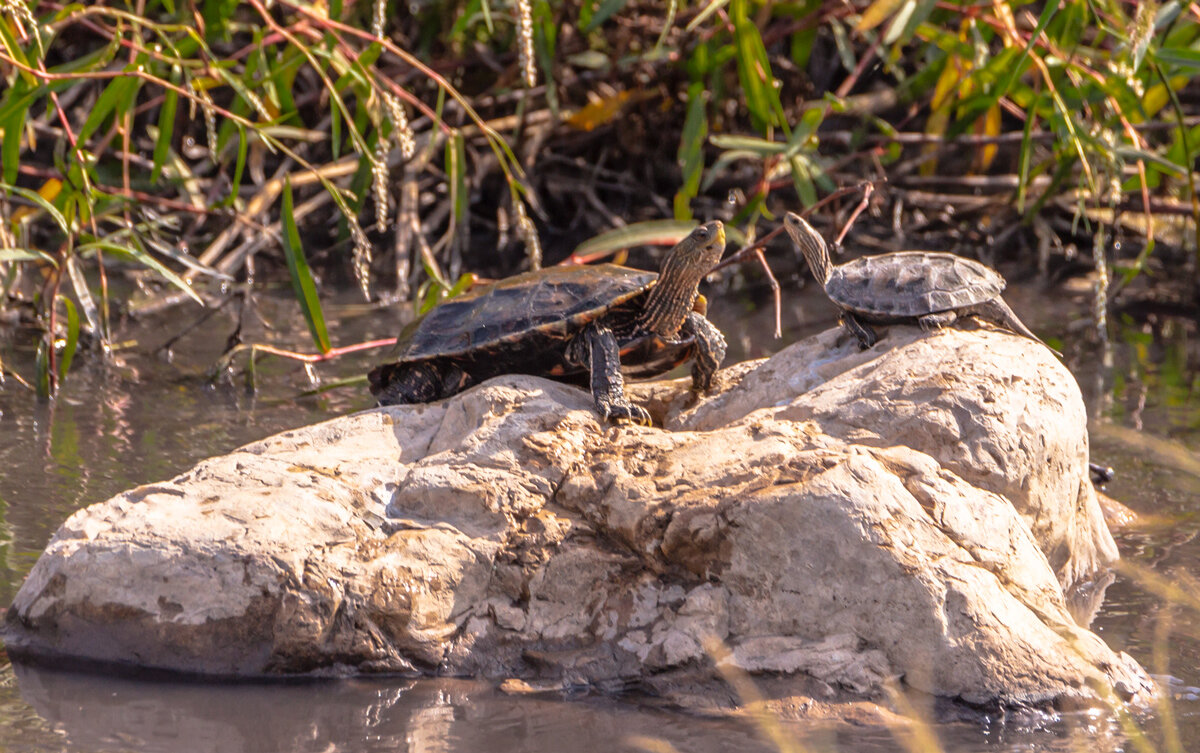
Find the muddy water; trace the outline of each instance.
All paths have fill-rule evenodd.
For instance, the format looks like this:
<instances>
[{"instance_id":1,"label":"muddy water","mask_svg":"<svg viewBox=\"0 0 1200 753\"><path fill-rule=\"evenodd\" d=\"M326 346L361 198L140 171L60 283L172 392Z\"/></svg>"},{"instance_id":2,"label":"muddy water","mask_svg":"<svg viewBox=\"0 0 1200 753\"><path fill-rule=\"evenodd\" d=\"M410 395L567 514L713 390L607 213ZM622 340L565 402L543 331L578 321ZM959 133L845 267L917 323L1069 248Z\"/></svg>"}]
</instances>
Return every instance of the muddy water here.
<instances>
[{"instance_id":1,"label":"muddy water","mask_svg":"<svg viewBox=\"0 0 1200 753\"><path fill-rule=\"evenodd\" d=\"M0 664L0 750L145 751L605 751L633 749L636 736L662 739L681 751L775 750L755 727L745 721L703 718L659 707L650 700L589 695L547 698L509 697L481 683L454 680L350 681L291 684L214 684L135 679ZM236 322L237 307L231 304L165 350L161 346L186 328L196 313L180 310L124 327L114 361L107 365L81 358L54 405L39 405L11 378L0 392L0 603L8 603L53 531L71 512L141 483L174 476L200 459L276 432L371 406L363 384L304 397L315 385L304 368L270 356L257 362L258 394L251 396L241 378L214 385L210 371ZM1166 320L1153 327L1130 324L1118 326L1112 369L1103 368L1103 353L1070 338L1065 350L1092 409L1095 459L1118 469L1108 491L1146 517L1117 535L1126 558L1180 584L1200 573L1200 361L1195 324ZM1134 578L1118 573L1093 624L1102 636L1154 670L1168 687L1175 721L1187 751L1200 739L1200 611L1166 607ZM1039 721L994 719L982 724L939 724L936 731L946 752L1131 750L1128 736L1112 716L1093 711ZM785 302L783 341L768 338L770 314L735 299L715 299L712 317L730 337L730 359L760 356L833 323L833 310L809 291ZM244 318L245 339L307 350L304 326L286 297L263 293L255 315ZM816 751L906 751L887 731L789 723L785 729ZM392 314L345 306L330 308L333 339L342 345L393 334ZM1017 290L1009 298L1038 332L1063 335L1070 298ZM31 333L0 328L0 355L7 367L29 376L34 358ZM365 354L320 367L314 374L325 382L362 374L379 354ZM1140 719L1156 749L1167 750L1160 716ZM1048 310L1048 299L1068 308Z\"/></svg>"}]
</instances>

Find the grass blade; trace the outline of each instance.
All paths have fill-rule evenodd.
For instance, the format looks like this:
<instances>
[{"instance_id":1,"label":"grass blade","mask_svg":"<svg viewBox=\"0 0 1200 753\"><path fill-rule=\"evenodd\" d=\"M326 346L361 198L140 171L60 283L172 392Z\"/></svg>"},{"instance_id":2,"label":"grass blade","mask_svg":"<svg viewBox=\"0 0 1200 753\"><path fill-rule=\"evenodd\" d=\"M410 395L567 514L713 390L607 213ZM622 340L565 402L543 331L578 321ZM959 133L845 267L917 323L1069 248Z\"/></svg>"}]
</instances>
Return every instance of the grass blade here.
<instances>
[{"instance_id":1,"label":"grass blade","mask_svg":"<svg viewBox=\"0 0 1200 753\"><path fill-rule=\"evenodd\" d=\"M87 285L87 281L79 264L77 254L69 254L66 259L66 269L80 306L89 324L95 333L102 338L102 342L107 342L105 335L105 330L101 328L101 319L98 309Z\"/></svg>"},{"instance_id":2,"label":"grass blade","mask_svg":"<svg viewBox=\"0 0 1200 753\"><path fill-rule=\"evenodd\" d=\"M294 290L317 348L323 353L328 352L331 348L316 286L304 254L294 216L293 197L290 178L284 184L281 220L284 250Z\"/></svg>"},{"instance_id":3,"label":"grass blade","mask_svg":"<svg viewBox=\"0 0 1200 753\"><path fill-rule=\"evenodd\" d=\"M695 228L699 224L692 220L676 220L655 220L635 223L600 234L579 245L572 254L576 256L589 255L594 256L642 245L673 245L677 243Z\"/></svg>"},{"instance_id":4,"label":"grass blade","mask_svg":"<svg viewBox=\"0 0 1200 753\"><path fill-rule=\"evenodd\" d=\"M771 141L757 137L727 134L714 134L708 139L712 144L722 149L751 151L761 156L766 156L783 153L789 148L787 144Z\"/></svg>"},{"instance_id":5,"label":"grass blade","mask_svg":"<svg viewBox=\"0 0 1200 753\"><path fill-rule=\"evenodd\" d=\"M166 90L164 102L160 110L158 122L158 134L155 142L151 175L151 183L157 183L170 147L174 129L178 95L174 90Z\"/></svg>"},{"instance_id":6,"label":"grass blade","mask_svg":"<svg viewBox=\"0 0 1200 753\"><path fill-rule=\"evenodd\" d=\"M48 399L51 394L51 381L49 365L49 348L47 341L53 336L48 332L45 337L41 338L38 343L35 365L35 387L38 398L44 400Z\"/></svg>"},{"instance_id":7,"label":"grass blade","mask_svg":"<svg viewBox=\"0 0 1200 753\"><path fill-rule=\"evenodd\" d=\"M683 181L674 198L674 213L676 220L691 220L693 216L689 203L698 194L704 166L703 144L708 132L705 86L702 82L695 82L689 86L688 99L688 108L677 157L678 162L682 167Z\"/></svg>"},{"instance_id":8,"label":"grass blade","mask_svg":"<svg viewBox=\"0 0 1200 753\"><path fill-rule=\"evenodd\" d=\"M0 184L0 191L18 195L34 203L47 212L54 221L64 233L70 234L70 229L66 219L62 213L49 201L40 194L34 191L4 182Z\"/></svg>"},{"instance_id":9,"label":"grass blade","mask_svg":"<svg viewBox=\"0 0 1200 753\"><path fill-rule=\"evenodd\" d=\"M43 261L57 267L57 261L51 256L43 252L34 249L20 248L0 248L0 263L12 262L35 261Z\"/></svg>"},{"instance_id":10,"label":"grass blade","mask_svg":"<svg viewBox=\"0 0 1200 753\"><path fill-rule=\"evenodd\" d=\"M586 25L581 30L582 33L588 33L596 29L625 6L627 0L602 0L594 14Z\"/></svg>"},{"instance_id":11,"label":"grass blade","mask_svg":"<svg viewBox=\"0 0 1200 753\"><path fill-rule=\"evenodd\" d=\"M454 223L460 223L465 214L468 197L466 181L466 162L465 141L461 132L456 130L446 139L444 169L447 176Z\"/></svg>"},{"instance_id":12,"label":"grass blade","mask_svg":"<svg viewBox=\"0 0 1200 753\"><path fill-rule=\"evenodd\" d=\"M81 253L90 250L100 249L132 260L155 271L170 283L201 305L205 304L187 282L144 250L133 246L127 246L105 241L95 241L78 246L77 250Z\"/></svg>"},{"instance_id":13,"label":"grass blade","mask_svg":"<svg viewBox=\"0 0 1200 753\"><path fill-rule=\"evenodd\" d=\"M2 144L0 144L0 161L3 167L2 177L5 183L10 184L16 182L19 165L21 138L24 131L24 127L28 106L15 108L8 118L0 122L0 126L4 133Z\"/></svg>"},{"instance_id":14,"label":"grass blade","mask_svg":"<svg viewBox=\"0 0 1200 753\"><path fill-rule=\"evenodd\" d=\"M116 110L118 114L124 111L121 105L135 95L141 84L141 80L131 76L113 79L100 95L88 116L77 137L78 143L84 144L100 126L108 115Z\"/></svg>"},{"instance_id":15,"label":"grass blade","mask_svg":"<svg viewBox=\"0 0 1200 753\"><path fill-rule=\"evenodd\" d=\"M58 366L58 378L61 383L70 367L78 346L80 327L80 318L74 302L68 297L59 295L60 300L64 303L67 314L67 337L62 356Z\"/></svg>"},{"instance_id":16,"label":"grass blade","mask_svg":"<svg viewBox=\"0 0 1200 753\"><path fill-rule=\"evenodd\" d=\"M734 39L737 52L737 69L747 106L755 120L765 126L781 126L787 134L789 131L767 53L759 31L750 17L746 0L732 0L730 14L734 27Z\"/></svg>"},{"instance_id":17,"label":"grass blade","mask_svg":"<svg viewBox=\"0 0 1200 753\"><path fill-rule=\"evenodd\" d=\"M685 28L685 32L691 33L706 20L715 13L728 4L729 0L712 0L696 17L692 19Z\"/></svg>"}]
</instances>

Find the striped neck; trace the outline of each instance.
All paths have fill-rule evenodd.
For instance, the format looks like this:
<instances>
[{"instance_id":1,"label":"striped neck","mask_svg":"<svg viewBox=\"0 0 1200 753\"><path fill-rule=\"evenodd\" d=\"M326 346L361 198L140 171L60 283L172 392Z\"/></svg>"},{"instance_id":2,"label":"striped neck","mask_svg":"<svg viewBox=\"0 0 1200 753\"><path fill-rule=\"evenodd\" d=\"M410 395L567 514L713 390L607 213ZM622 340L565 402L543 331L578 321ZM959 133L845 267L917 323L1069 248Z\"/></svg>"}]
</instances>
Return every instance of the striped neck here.
<instances>
[{"instance_id":1,"label":"striped neck","mask_svg":"<svg viewBox=\"0 0 1200 753\"><path fill-rule=\"evenodd\" d=\"M785 228L795 244L801 251L817 281L823 285L827 283L832 273L832 265L827 244L822 236L798 215L790 213L785 221Z\"/></svg>"},{"instance_id":2,"label":"striped neck","mask_svg":"<svg viewBox=\"0 0 1200 753\"><path fill-rule=\"evenodd\" d=\"M664 263L657 282L648 294L643 312L639 319L641 327L663 337L673 338L682 326L698 295L698 286L707 269L698 267L673 253Z\"/></svg>"}]
</instances>

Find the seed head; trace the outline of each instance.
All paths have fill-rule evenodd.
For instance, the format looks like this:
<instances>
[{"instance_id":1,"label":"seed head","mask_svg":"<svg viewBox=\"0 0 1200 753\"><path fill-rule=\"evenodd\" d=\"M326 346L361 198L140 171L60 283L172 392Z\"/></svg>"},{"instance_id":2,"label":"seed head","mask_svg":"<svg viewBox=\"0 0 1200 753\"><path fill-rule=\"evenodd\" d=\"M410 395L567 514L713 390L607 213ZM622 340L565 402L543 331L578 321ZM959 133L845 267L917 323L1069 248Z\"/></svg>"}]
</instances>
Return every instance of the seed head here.
<instances>
[{"instance_id":1,"label":"seed head","mask_svg":"<svg viewBox=\"0 0 1200 753\"><path fill-rule=\"evenodd\" d=\"M376 143L376 147L371 159L376 216L376 229L382 231L386 228L388 215L388 170L387 163L388 141L380 137Z\"/></svg>"},{"instance_id":2,"label":"seed head","mask_svg":"<svg viewBox=\"0 0 1200 753\"><path fill-rule=\"evenodd\" d=\"M536 68L534 57L532 11L532 0L517 0L517 27L519 63L522 69L524 81L528 88L533 88L537 82Z\"/></svg>"}]
</instances>

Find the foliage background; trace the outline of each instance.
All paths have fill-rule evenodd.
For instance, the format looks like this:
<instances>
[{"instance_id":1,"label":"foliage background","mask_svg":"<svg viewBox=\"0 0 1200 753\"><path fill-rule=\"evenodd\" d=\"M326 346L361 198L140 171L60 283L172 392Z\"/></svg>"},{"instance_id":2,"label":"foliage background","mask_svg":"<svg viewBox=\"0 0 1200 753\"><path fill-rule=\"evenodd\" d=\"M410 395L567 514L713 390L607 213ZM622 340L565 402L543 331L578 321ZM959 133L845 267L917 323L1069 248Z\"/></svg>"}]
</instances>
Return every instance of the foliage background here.
<instances>
[{"instance_id":1,"label":"foliage background","mask_svg":"<svg viewBox=\"0 0 1200 753\"><path fill-rule=\"evenodd\" d=\"M858 197L837 198L836 188L873 180L872 224L853 240L864 246L920 240L991 261L1008 257L1044 274L1087 267L1096 289L1092 317L1101 338L1118 293L1151 283L1156 297L1196 305L1195 154L1200 137L1194 75L1200 64L1200 24L1192 5L1158 3L915 0L661 3L632 0L411 1L113 0L91 4L5 0L0 4L0 192L0 310L36 325L43 340L33 387L46 396L67 373L80 345L104 353L124 316L163 306L213 306L232 295L249 295L261 277L288 276L320 353L337 355L321 314L321 296L353 279L369 301L427 306L469 284L468 272L497 277L530 266L672 243L698 219L723 218L738 242L758 241L784 210L819 205L820 224L831 231L844 220Z\"/></svg>"}]
</instances>

